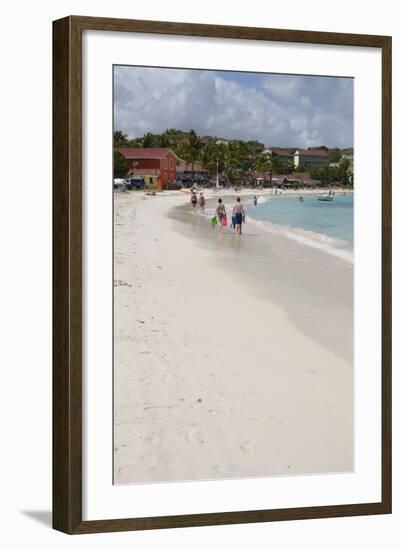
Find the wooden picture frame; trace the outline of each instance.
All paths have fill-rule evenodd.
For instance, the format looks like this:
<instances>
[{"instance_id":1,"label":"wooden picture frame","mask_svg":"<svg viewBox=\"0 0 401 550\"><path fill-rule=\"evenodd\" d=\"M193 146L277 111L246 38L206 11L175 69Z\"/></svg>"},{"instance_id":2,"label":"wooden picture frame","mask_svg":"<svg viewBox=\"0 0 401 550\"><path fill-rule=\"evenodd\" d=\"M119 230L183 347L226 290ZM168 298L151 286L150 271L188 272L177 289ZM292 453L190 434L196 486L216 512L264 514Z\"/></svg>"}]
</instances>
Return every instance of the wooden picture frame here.
<instances>
[{"instance_id":1,"label":"wooden picture frame","mask_svg":"<svg viewBox=\"0 0 401 550\"><path fill-rule=\"evenodd\" d=\"M391 513L391 37L381 36L195 24L71 16L53 22L53 468L53 528L66 533L73 534L275 521ZM263 510L253 510L189 515L82 521L82 248L81 159L82 95L81 81L82 61L81 35L83 30L120 31L134 33L147 33L315 44L355 46L380 49L382 57L382 367L382 496L380 501L372 503Z\"/></svg>"}]
</instances>

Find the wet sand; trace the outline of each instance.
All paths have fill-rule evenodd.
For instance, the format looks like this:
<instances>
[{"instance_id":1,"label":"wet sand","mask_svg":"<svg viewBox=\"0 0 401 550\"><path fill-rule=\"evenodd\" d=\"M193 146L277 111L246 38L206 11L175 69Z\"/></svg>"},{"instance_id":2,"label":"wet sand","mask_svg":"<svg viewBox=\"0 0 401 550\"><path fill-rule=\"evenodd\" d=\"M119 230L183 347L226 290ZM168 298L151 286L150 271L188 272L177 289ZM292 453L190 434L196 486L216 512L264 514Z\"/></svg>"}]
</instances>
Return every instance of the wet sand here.
<instances>
[{"instance_id":1,"label":"wet sand","mask_svg":"<svg viewBox=\"0 0 401 550\"><path fill-rule=\"evenodd\" d=\"M337 354L352 362L353 358L353 265L327 253L293 241L284 236L268 234L251 221L243 225L243 232L241 236L226 227L220 237L217 227L214 233L211 229L208 217L194 216L186 204L170 210L169 216L178 222L174 228L192 239L197 245L207 249L214 248L216 263L242 282L245 290L284 309L300 330ZM234 199L230 195L223 197L229 212ZM216 199L211 199L206 206L216 203Z\"/></svg>"}]
</instances>

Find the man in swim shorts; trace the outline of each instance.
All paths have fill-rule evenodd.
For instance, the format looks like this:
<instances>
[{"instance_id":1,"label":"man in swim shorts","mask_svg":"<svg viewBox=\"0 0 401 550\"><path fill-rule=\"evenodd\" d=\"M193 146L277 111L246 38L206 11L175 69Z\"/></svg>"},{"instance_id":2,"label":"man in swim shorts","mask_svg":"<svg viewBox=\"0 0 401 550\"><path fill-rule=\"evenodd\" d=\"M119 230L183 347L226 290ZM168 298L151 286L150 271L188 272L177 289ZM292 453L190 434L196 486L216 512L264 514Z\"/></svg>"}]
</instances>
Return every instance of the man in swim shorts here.
<instances>
[{"instance_id":1,"label":"man in swim shorts","mask_svg":"<svg viewBox=\"0 0 401 550\"><path fill-rule=\"evenodd\" d=\"M242 224L244 220L245 216L245 212L239 196L236 203L233 208L233 215L236 229L239 234L242 234Z\"/></svg>"}]
</instances>

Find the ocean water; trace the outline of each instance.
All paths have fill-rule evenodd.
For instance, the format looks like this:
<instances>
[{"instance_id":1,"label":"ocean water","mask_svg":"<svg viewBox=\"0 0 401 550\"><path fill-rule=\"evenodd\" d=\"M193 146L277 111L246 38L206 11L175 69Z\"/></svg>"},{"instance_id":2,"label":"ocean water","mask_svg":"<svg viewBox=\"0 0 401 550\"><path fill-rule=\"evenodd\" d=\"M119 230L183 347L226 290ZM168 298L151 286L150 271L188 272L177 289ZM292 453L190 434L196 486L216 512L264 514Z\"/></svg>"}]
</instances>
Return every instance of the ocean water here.
<instances>
[{"instance_id":1,"label":"ocean water","mask_svg":"<svg viewBox=\"0 0 401 550\"><path fill-rule=\"evenodd\" d=\"M353 194L344 195L336 194L333 201L329 202L318 201L317 195L304 195L304 202L298 201L298 195L288 196L266 196L258 198L258 205L254 206L251 200L245 201L246 214L250 223L256 223L266 231L283 234L287 237L309 246L319 248L333 255L340 257L348 262L353 263L353 205L354 199Z\"/></svg>"}]
</instances>

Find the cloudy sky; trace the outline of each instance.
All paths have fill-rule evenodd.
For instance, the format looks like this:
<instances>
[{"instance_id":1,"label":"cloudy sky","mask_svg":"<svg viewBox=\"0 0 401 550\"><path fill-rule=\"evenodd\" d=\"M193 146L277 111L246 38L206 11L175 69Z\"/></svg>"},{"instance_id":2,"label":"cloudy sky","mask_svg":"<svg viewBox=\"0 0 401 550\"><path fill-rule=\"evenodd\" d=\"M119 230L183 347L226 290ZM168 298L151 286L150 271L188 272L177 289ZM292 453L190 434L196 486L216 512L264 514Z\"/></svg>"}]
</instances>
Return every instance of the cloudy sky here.
<instances>
[{"instance_id":1,"label":"cloudy sky","mask_svg":"<svg viewBox=\"0 0 401 550\"><path fill-rule=\"evenodd\" d=\"M353 146L353 79L343 78L215 71L115 66L114 71L114 129L123 131L131 137L138 137L147 132L160 133L169 128L188 130L192 128L199 134L247 140L256 139L267 145L309 147L315 145L344 148Z\"/></svg>"}]
</instances>

